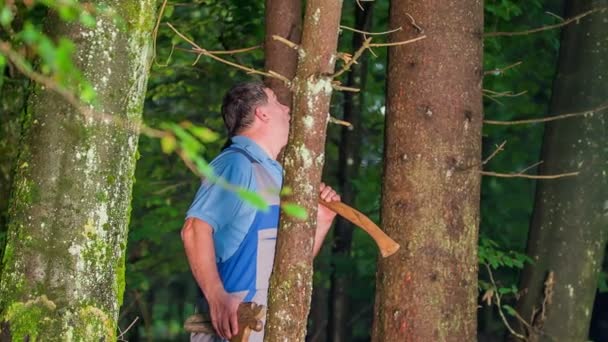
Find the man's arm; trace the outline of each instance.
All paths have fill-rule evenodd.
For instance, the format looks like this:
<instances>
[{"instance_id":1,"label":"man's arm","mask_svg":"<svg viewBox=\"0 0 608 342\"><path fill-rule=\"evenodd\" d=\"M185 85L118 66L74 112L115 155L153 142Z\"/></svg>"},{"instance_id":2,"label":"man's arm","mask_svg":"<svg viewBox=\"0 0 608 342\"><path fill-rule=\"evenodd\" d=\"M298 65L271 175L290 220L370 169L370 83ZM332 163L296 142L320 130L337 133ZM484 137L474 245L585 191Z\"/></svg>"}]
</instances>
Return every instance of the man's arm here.
<instances>
[{"instance_id":1,"label":"man's arm","mask_svg":"<svg viewBox=\"0 0 608 342\"><path fill-rule=\"evenodd\" d=\"M194 277L206 298L210 308L210 314L213 326L218 333L222 338L229 339L238 333L237 312L238 306L241 301L238 297L230 295L226 292L220 279L215 260L215 251L213 241L213 231L211 226L207 223L199 219L193 218L188 218L185 222L181 232L182 239L189 264Z\"/></svg>"},{"instance_id":2,"label":"man's arm","mask_svg":"<svg viewBox=\"0 0 608 342\"><path fill-rule=\"evenodd\" d=\"M319 252L325 238L331 226L336 215L336 213L330 209L320 204L319 204L318 208L317 221L317 228L315 232L315 236L313 248L313 255L316 256ZM340 197L331 187L327 186L323 183L321 183L320 190L320 196L323 200L327 202L339 201L342 199Z\"/></svg>"}]
</instances>

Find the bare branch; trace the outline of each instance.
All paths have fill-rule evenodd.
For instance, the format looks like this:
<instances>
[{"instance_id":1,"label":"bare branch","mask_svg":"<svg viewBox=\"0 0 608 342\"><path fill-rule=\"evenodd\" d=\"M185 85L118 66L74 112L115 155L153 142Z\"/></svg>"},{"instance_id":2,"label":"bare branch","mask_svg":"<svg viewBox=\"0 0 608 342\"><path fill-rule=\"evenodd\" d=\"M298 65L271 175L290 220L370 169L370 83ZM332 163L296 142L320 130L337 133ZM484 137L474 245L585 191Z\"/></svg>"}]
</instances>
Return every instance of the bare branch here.
<instances>
[{"instance_id":1,"label":"bare branch","mask_svg":"<svg viewBox=\"0 0 608 342\"><path fill-rule=\"evenodd\" d=\"M424 31L415 21L415 20L409 13L405 13L409 18L411 20L411 24L418 32L419 33L423 33Z\"/></svg>"},{"instance_id":2,"label":"bare branch","mask_svg":"<svg viewBox=\"0 0 608 342\"><path fill-rule=\"evenodd\" d=\"M282 43L295 50L297 50L300 48L299 45L289 40L277 35L273 35L272 38Z\"/></svg>"},{"instance_id":3,"label":"bare branch","mask_svg":"<svg viewBox=\"0 0 608 342\"><path fill-rule=\"evenodd\" d=\"M537 119L532 119L509 121L483 120L485 124L498 125L509 125L526 124L546 122L552 121L579 116L593 115L594 114L602 111L608 108L608 103L606 103L594 109L579 112L571 113L553 116Z\"/></svg>"},{"instance_id":4,"label":"bare branch","mask_svg":"<svg viewBox=\"0 0 608 342\"><path fill-rule=\"evenodd\" d=\"M418 37L409 40L391 43L372 43L368 45L371 47L383 47L394 46L403 45L411 43L427 38L427 37L428 36L425 35Z\"/></svg>"},{"instance_id":5,"label":"bare branch","mask_svg":"<svg viewBox=\"0 0 608 342\"><path fill-rule=\"evenodd\" d=\"M353 125L349 122L342 120L336 118L332 116L328 116L328 121L331 123L340 125L345 126L352 129L353 127Z\"/></svg>"},{"instance_id":6,"label":"bare branch","mask_svg":"<svg viewBox=\"0 0 608 342\"><path fill-rule=\"evenodd\" d=\"M522 64L523 62L521 61L519 61L517 62L502 68L498 68L490 70L484 72L484 75L493 75L495 76L503 74L505 71L518 66Z\"/></svg>"},{"instance_id":7,"label":"bare branch","mask_svg":"<svg viewBox=\"0 0 608 342\"><path fill-rule=\"evenodd\" d=\"M362 0L356 0L356 3L359 8L363 11L365 10L361 3L359 2Z\"/></svg>"},{"instance_id":8,"label":"bare branch","mask_svg":"<svg viewBox=\"0 0 608 342\"><path fill-rule=\"evenodd\" d=\"M582 18L597 12L601 12L605 11L608 7L599 7L580 14L576 16L556 24L544 26L524 31L512 32L495 32L485 33L483 37L511 36L525 35L538 32L559 28L569 24L573 22L578 21Z\"/></svg>"},{"instance_id":9,"label":"bare branch","mask_svg":"<svg viewBox=\"0 0 608 342\"><path fill-rule=\"evenodd\" d=\"M382 32L369 32L360 30L346 26L340 24L340 28L343 29L363 34L367 36L381 35L390 34L402 30L402 27L398 27L398 28Z\"/></svg>"},{"instance_id":10,"label":"bare branch","mask_svg":"<svg viewBox=\"0 0 608 342\"><path fill-rule=\"evenodd\" d=\"M502 178L516 178L539 179L556 179L565 177L576 176L580 173L578 172L573 172L551 175L531 175L519 173L500 173L488 171L480 171L481 174L485 176L490 176Z\"/></svg>"},{"instance_id":11,"label":"bare branch","mask_svg":"<svg viewBox=\"0 0 608 342\"><path fill-rule=\"evenodd\" d=\"M156 59L157 39L160 23L164 13L167 4L167 0L164 0L159 11L159 12L156 24L153 30L153 35L152 44L153 42L152 51L152 57L156 64L158 65L158 63L156 63Z\"/></svg>"},{"instance_id":12,"label":"bare branch","mask_svg":"<svg viewBox=\"0 0 608 342\"><path fill-rule=\"evenodd\" d=\"M482 166L486 164L500 152L504 150L504 147L507 141L506 140L502 142L491 155L482 162Z\"/></svg>"},{"instance_id":13,"label":"bare branch","mask_svg":"<svg viewBox=\"0 0 608 342\"><path fill-rule=\"evenodd\" d=\"M485 266L490 278L490 280L494 289L496 301L497 308L503 322L511 334L525 341L528 339L525 336L516 332L509 324L502 310L501 299L501 295L500 295L492 273L490 268L488 264L484 263Z\"/></svg>"},{"instance_id":14,"label":"bare branch","mask_svg":"<svg viewBox=\"0 0 608 342\"><path fill-rule=\"evenodd\" d=\"M338 77L350 69L351 66L360 58L364 51L368 48L372 38L371 37L366 39L365 40L361 46L355 53L351 59L343 66L343 68L332 76L333 78L337 78Z\"/></svg>"},{"instance_id":15,"label":"bare branch","mask_svg":"<svg viewBox=\"0 0 608 342\"><path fill-rule=\"evenodd\" d=\"M341 91L358 92L361 90L358 88L348 87L340 85L340 83L338 82L332 82L332 86L334 90Z\"/></svg>"},{"instance_id":16,"label":"bare branch","mask_svg":"<svg viewBox=\"0 0 608 342\"><path fill-rule=\"evenodd\" d=\"M482 96L487 98L502 106L503 105L505 105L500 101L498 100L494 97L490 95L486 94L483 94L482 92Z\"/></svg>"},{"instance_id":17,"label":"bare branch","mask_svg":"<svg viewBox=\"0 0 608 342\"><path fill-rule=\"evenodd\" d=\"M271 73L261 71L226 60L207 50L202 48L195 43L180 32L170 23L166 24L181 38L187 42L192 46L192 52L199 55L193 65L197 62L201 55L207 56L215 60L234 67L238 69L243 70L251 74L256 74L272 78L278 79L286 83L287 87L290 87L290 81L285 77L275 72Z\"/></svg>"},{"instance_id":18,"label":"bare branch","mask_svg":"<svg viewBox=\"0 0 608 342\"><path fill-rule=\"evenodd\" d=\"M561 21L564 21L564 18L554 13L549 11L545 11L546 14L547 12L547 14L556 18Z\"/></svg>"},{"instance_id":19,"label":"bare branch","mask_svg":"<svg viewBox=\"0 0 608 342\"><path fill-rule=\"evenodd\" d=\"M543 163L544 161L541 160L541 161L535 163L525 168L518 172L520 174L522 174L531 169Z\"/></svg>"},{"instance_id":20,"label":"bare branch","mask_svg":"<svg viewBox=\"0 0 608 342\"><path fill-rule=\"evenodd\" d=\"M336 78L340 76L349 70L352 65L356 63L366 49L370 49L371 52L371 47L377 47L392 46L408 44L422 39L426 38L426 36L421 36L410 40L397 42L393 43L376 43L372 44L371 42L372 38L370 37L365 39L361 46L342 68L342 69L335 73L331 78ZM342 53L342 57L346 56ZM346 58L342 58L346 60Z\"/></svg>"},{"instance_id":21,"label":"bare branch","mask_svg":"<svg viewBox=\"0 0 608 342\"><path fill-rule=\"evenodd\" d=\"M122 339L125 334L129 331L138 320L139 318L139 316L137 316L132 322L126 329L126 330L121 332L119 336L116 338L120 341L127 341ZM120 332L120 329L119 330Z\"/></svg>"},{"instance_id":22,"label":"bare branch","mask_svg":"<svg viewBox=\"0 0 608 342\"><path fill-rule=\"evenodd\" d=\"M498 92L487 89L483 89L482 92L490 94L486 96L493 98L500 97L517 97L523 95L527 93L527 90L525 90L515 94L511 91Z\"/></svg>"}]
</instances>

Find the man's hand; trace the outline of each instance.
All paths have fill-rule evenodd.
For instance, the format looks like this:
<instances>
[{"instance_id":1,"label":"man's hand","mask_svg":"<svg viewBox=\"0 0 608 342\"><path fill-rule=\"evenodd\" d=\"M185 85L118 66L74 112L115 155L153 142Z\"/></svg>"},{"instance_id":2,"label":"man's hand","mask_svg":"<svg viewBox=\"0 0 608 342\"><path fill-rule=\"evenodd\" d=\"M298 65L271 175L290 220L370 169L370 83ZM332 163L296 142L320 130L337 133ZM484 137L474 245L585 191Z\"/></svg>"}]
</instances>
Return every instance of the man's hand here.
<instances>
[{"instance_id":1,"label":"man's hand","mask_svg":"<svg viewBox=\"0 0 608 342\"><path fill-rule=\"evenodd\" d=\"M327 223L331 224L336 215L336 213L330 209L326 207L319 203L318 209L317 222L321 224ZM323 182L320 185L320 198L327 202L339 201L341 200L340 196L330 186L326 186Z\"/></svg>"},{"instance_id":2,"label":"man's hand","mask_svg":"<svg viewBox=\"0 0 608 342\"><path fill-rule=\"evenodd\" d=\"M324 239L337 213L326 207L321 204L318 205L317 224L317 228L315 234L315 239L313 247L313 255L317 255L320 249ZM340 197L331 187L327 186L323 183L321 183L320 188L320 198L327 202L339 201L342 199Z\"/></svg>"},{"instance_id":3,"label":"man's hand","mask_svg":"<svg viewBox=\"0 0 608 342\"><path fill-rule=\"evenodd\" d=\"M238 334L238 320L237 313L239 305L242 300L238 297L230 294L221 289L219 289L216 293L208 297L207 300L209 305L212 324L218 335L223 339L229 339Z\"/></svg>"}]
</instances>

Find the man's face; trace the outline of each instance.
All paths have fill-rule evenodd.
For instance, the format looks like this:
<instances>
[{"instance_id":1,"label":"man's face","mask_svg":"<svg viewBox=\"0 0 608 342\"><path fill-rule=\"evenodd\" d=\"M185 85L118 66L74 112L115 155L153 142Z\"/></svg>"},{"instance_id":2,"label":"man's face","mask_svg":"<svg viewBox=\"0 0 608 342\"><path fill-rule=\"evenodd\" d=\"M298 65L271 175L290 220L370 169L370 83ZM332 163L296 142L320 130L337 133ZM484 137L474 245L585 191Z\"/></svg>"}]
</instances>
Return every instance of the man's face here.
<instances>
[{"instance_id":1,"label":"man's face","mask_svg":"<svg viewBox=\"0 0 608 342\"><path fill-rule=\"evenodd\" d=\"M281 146L286 146L288 137L290 121L290 108L280 103L275 94L271 89L267 88L265 90L268 100L266 104L259 107L268 117L268 122L270 131L273 136Z\"/></svg>"}]
</instances>

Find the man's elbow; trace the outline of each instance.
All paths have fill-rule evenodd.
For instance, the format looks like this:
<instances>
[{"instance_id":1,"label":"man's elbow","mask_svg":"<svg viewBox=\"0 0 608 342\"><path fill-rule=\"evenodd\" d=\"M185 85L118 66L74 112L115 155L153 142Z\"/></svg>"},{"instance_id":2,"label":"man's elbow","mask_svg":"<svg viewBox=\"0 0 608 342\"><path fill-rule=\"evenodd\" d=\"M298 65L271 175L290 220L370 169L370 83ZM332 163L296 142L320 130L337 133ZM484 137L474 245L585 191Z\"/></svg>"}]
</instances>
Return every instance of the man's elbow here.
<instances>
[{"instance_id":1,"label":"man's elbow","mask_svg":"<svg viewBox=\"0 0 608 342\"><path fill-rule=\"evenodd\" d=\"M182 228L180 233L182 241L185 243L188 241L191 241L195 239L197 234L201 234L205 235L211 231L211 227L205 222L195 218L187 218Z\"/></svg>"}]
</instances>

